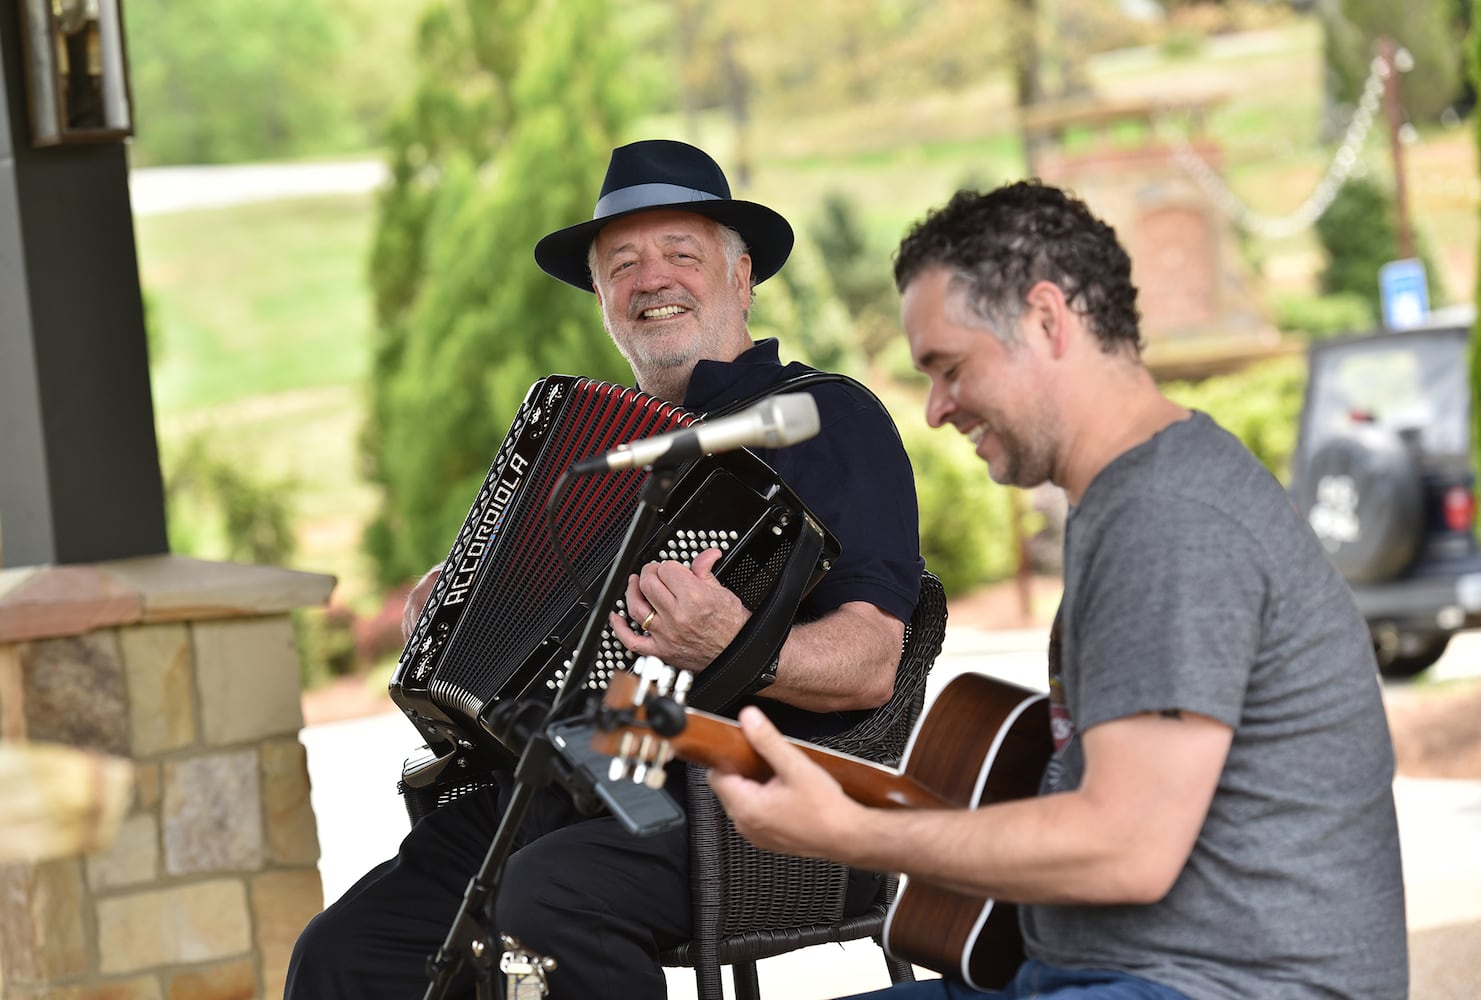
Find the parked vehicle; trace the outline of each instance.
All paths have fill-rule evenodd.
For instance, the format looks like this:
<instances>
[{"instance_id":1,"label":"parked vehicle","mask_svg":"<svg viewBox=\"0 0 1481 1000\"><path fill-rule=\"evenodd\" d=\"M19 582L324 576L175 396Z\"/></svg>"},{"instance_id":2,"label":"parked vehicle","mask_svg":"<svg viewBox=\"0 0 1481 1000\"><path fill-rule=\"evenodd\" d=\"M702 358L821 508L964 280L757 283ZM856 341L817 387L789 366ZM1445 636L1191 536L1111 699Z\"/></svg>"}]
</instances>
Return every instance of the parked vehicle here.
<instances>
[{"instance_id":1,"label":"parked vehicle","mask_svg":"<svg viewBox=\"0 0 1481 1000\"><path fill-rule=\"evenodd\" d=\"M1315 342L1309 352L1309 375L1292 472L1293 496L1349 586L1371 630L1381 672L1388 677L1410 677L1438 660L1454 632L1481 626L1481 557L1473 527L1476 509L1468 366L1469 322Z\"/></svg>"}]
</instances>

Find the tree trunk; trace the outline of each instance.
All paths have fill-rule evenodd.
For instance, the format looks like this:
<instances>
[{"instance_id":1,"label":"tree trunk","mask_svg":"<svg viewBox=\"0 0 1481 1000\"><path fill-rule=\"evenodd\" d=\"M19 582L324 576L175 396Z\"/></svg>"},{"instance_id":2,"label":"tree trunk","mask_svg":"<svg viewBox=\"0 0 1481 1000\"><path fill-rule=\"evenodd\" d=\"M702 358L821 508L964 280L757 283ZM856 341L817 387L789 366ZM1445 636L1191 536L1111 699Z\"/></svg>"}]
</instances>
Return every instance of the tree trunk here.
<instances>
[{"instance_id":1,"label":"tree trunk","mask_svg":"<svg viewBox=\"0 0 1481 1000\"><path fill-rule=\"evenodd\" d=\"M733 32L728 28L720 38L721 55L727 94L726 104L728 115L735 130L735 169L736 187L743 188L748 187L751 179L751 162L749 146L749 117L748 96L749 82L746 72L735 55Z\"/></svg>"},{"instance_id":2,"label":"tree trunk","mask_svg":"<svg viewBox=\"0 0 1481 1000\"><path fill-rule=\"evenodd\" d=\"M694 0L673 0L678 48L678 61L681 71L681 106L683 125L686 138L692 145L701 145L699 114L697 94L698 86L695 54L699 49L703 16L702 9Z\"/></svg>"},{"instance_id":3,"label":"tree trunk","mask_svg":"<svg viewBox=\"0 0 1481 1000\"><path fill-rule=\"evenodd\" d=\"M1042 57L1038 40L1037 20L1038 16L1037 0L1012 0L1012 10L1016 27L1013 51L1013 75L1017 107L1019 111L1020 131L1027 173L1031 177L1039 175L1038 165L1041 152L1049 143L1048 137L1027 127L1023 113L1044 99L1042 76Z\"/></svg>"}]
</instances>

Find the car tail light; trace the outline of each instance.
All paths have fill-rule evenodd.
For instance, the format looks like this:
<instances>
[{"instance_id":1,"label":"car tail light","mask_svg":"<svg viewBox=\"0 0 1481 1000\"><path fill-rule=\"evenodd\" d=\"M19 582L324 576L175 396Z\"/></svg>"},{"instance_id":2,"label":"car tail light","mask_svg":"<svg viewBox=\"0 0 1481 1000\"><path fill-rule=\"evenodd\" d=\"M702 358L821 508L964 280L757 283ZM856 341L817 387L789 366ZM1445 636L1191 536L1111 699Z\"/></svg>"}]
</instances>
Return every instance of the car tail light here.
<instances>
[{"instance_id":1,"label":"car tail light","mask_svg":"<svg viewBox=\"0 0 1481 1000\"><path fill-rule=\"evenodd\" d=\"M1468 531L1471 527L1475 512L1475 500L1470 490L1463 486L1457 485L1449 488L1444 495L1443 503L1445 523L1451 531Z\"/></svg>"}]
</instances>

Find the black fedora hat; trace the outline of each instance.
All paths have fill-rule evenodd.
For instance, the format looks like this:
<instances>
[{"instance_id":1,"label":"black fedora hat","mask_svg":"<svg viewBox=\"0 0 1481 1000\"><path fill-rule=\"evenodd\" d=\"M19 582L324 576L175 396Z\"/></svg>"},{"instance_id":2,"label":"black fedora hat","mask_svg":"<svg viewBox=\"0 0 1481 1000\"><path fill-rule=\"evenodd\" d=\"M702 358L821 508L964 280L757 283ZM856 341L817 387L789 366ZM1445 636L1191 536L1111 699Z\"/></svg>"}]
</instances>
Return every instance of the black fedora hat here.
<instances>
[{"instance_id":1,"label":"black fedora hat","mask_svg":"<svg viewBox=\"0 0 1481 1000\"><path fill-rule=\"evenodd\" d=\"M538 241L533 252L537 263L549 275L583 290L593 290L588 265L588 251L599 230L614 220L639 212L660 209L684 210L705 216L737 231L745 242L752 260L752 281L759 283L777 272L788 257L794 241L793 228L780 214L760 204L731 198L729 185L719 165L707 154L692 145L672 140L644 140L614 149L592 219L554 232Z\"/></svg>"}]
</instances>

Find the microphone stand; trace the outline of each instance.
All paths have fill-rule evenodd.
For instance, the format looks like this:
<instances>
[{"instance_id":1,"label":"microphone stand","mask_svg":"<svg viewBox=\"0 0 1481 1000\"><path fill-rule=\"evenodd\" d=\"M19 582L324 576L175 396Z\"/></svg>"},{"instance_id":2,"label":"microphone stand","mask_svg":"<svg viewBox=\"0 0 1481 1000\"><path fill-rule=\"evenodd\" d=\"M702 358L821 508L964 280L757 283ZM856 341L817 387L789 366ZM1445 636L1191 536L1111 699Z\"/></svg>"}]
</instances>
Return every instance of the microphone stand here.
<instances>
[{"instance_id":1,"label":"microphone stand","mask_svg":"<svg viewBox=\"0 0 1481 1000\"><path fill-rule=\"evenodd\" d=\"M524 820L537 790L555 780L571 791L579 807L592 800L589 787L582 789L582 778L565 765L547 735L548 728L581 693L590 673L607 614L625 588L630 564L657 523L658 514L667 501L678 475L671 456L648 467L649 474L628 528L572 656L571 665L552 703L531 731L514 770L514 789L479 871L472 877L444 942L427 963L429 985L423 1000L438 1000L446 996L453 978L466 962L474 970L477 1000L495 1000L494 975L498 969L498 935L492 928L493 907L518 828ZM515 706L512 720L520 730L519 715L534 715Z\"/></svg>"}]
</instances>

